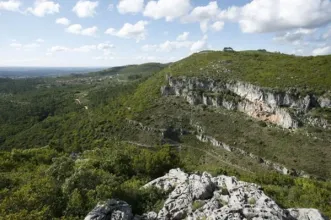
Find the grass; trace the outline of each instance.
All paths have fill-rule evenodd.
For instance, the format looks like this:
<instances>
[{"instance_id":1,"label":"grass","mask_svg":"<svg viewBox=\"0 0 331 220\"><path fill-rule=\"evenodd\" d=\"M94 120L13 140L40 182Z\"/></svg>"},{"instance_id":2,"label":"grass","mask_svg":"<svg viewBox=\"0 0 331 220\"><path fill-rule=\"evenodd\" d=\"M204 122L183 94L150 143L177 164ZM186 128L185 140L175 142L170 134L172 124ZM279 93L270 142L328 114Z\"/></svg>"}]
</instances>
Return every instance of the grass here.
<instances>
[{"instance_id":1,"label":"grass","mask_svg":"<svg viewBox=\"0 0 331 220\"><path fill-rule=\"evenodd\" d=\"M197 200L193 202L192 206L192 210L194 211L200 208L204 205L204 202L202 201Z\"/></svg>"},{"instance_id":2,"label":"grass","mask_svg":"<svg viewBox=\"0 0 331 220\"><path fill-rule=\"evenodd\" d=\"M131 65L115 67L93 73L90 75L105 76L113 76L117 75L122 79L131 79L149 76L153 73L158 72L168 65L164 64L156 63L145 63L147 64L135 65Z\"/></svg>"},{"instance_id":3,"label":"grass","mask_svg":"<svg viewBox=\"0 0 331 220\"><path fill-rule=\"evenodd\" d=\"M248 201L249 204L251 205L255 205L256 204L256 200L254 198L250 198Z\"/></svg>"},{"instance_id":4,"label":"grass","mask_svg":"<svg viewBox=\"0 0 331 220\"><path fill-rule=\"evenodd\" d=\"M249 82L264 87L268 87L276 89L283 89L296 88L303 92L308 92L313 91L316 93L323 93L331 89L331 60L331 56L305 57L300 57L289 55L274 53L269 53L254 51L245 51L233 53L219 52L197 53L172 65L167 68L168 73L174 76L185 76L208 77L221 80L239 80Z\"/></svg>"}]
</instances>

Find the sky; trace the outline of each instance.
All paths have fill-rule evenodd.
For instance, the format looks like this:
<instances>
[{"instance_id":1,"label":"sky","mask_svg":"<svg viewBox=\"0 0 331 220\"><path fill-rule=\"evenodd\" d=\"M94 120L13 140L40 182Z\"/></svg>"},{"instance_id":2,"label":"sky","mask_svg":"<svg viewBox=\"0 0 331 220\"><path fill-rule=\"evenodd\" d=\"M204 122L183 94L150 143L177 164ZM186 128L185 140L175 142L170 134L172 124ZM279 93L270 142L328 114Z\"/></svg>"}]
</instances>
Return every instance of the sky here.
<instances>
[{"instance_id":1,"label":"sky","mask_svg":"<svg viewBox=\"0 0 331 220\"><path fill-rule=\"evenodd\" d=\"M231 47L236 50L263 49L302 56L314 56L331 54L331 0L175 0L34 0L0 0L0 66L31 66L54 67L105 67L152 62L160 62L165 63L178 60L203 50L221 50L225 47Z\"/></svg>"}]
</instances>

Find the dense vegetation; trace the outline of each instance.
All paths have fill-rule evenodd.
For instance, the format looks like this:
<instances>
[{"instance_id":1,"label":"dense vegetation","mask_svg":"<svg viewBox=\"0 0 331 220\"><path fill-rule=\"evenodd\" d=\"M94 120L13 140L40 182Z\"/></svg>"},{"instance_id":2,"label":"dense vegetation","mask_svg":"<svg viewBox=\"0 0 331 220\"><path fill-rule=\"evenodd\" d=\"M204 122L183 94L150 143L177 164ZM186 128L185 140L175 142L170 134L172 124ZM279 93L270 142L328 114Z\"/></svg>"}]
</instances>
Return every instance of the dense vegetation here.
<instances>
[{"instance_id":1,"label":"dense vegetation","mask_svg":"<svg viewBox=\"0 0 331 220\"><path fill-rule=\"evenodd\" d=\"M266 65L272 58L275 63L274 69L270 68L276 74L277 62L284 62L288 59L299 63L302 58L268 53L264 56L258 52L234 53L209 52L195 55L167 67L159 64L150 64L139 66L121 67L93 74L47 79L32 79L22 80L0 79L0 219L80 219L100 201L110 198L123 199L132 205L135 213L141 213L152 210L158 210L164 201L164 193L156 189L143 190L139 188L152 179L162 175L172 168L180 167L189 172L206 171L218 174L234 175L243 180L260 184L265 188L266 193L284 207L308 207L317 208L331 217L331 182L298 178L280 175L260 166L258 163L244 157L239 158L235 155L193 140L195 135L179 136L171 134L166 137L172 140L167 140L158 133L144 131L128 123L129 119L138 121L153 128L176 128L191 129L190 120L204 122L209 132L220 131L227 140L247 145L251 151L261 152L282 162L287 159L285 150L276 156L271 153L281 145L286 146L286 138L292 146L291 152L298 149L306 139L300 142L298 138L307 131L303 130L296 134L287 133L278 143L275 138L283 137L285 132L276 127L266 127L237 113L221 115L201 106L193 109L178 98L161 98L159 92L165 81L165 74L188 74L192 71L206 68L208 73L209 62L216 62L219 57L233 60L231 65L235 64L239 58L248 63ZM315 167L312 171L328 174L329 158L325 157L315 163L299 153L289 164L296 167L306 162L307 166ZM318 139L307 143L320 145L313 154L307 151L301 152L308 157L323 152L330 152L327 145L323 145L324 136L330 137L321 131L312 131ZM326 73L323 65L319 68L321 62L328 57L320 57L314 64L321 76ZM230 75L247 81L253 77L232 71ZM280 83L276 85L258 78L256 82L281 87ZM331 87L326 79L320 87L324 90ZM234 140L239 134L247 139ZM304 81L297 80L299 86L304 86ZM314 82L309 81L310 88L315 88ZM267 60L261 64L253 59ZM306 70L306 81L311 77ZM172 143L181 143L180 149ZM268 151L269 142L272 150ZM322 169L319 164L326 164ZM287 86L295 85L288 82ZM243 135L250 130L249 135Z\"/></svg>"},{"instance_id":2,"label":"dense vegetation","mask_svg":"<svg viewBox=\"0 0 331 220\"><path fill-rule=\"evenodd\" d=\"M172 75L189 76L203 76L216 78L224 80L231 79L240 80L253 83L260 86L283 89L296 88L305 91L313 91L321 93L329 90L331 86L331 70L330 56L306 57L300 57L284 54L253 51L245 51L243 52L214 52L198 53L186 58L180 62L174 64L169 71Z\"/></svg>"}]
</instances>

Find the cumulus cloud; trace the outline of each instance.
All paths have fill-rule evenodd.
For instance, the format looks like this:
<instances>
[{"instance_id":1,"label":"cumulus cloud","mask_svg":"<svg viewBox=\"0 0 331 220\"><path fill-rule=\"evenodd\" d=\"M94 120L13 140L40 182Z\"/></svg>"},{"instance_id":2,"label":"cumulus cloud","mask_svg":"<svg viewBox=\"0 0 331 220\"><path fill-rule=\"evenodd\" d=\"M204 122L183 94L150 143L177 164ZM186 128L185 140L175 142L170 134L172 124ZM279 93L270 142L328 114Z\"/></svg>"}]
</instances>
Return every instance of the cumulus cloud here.
<instances>
[{"instance_id":1,"label":"cumulus cloud","mask_svg":"<svg viewBox=\"0 0 331 220\"><path fill-rule=\"evenodd\" d=\"M277 34L277 36L272 39L275 41L276 41L284 43L293 43L291 44L297 45L301 44L305 37L306 37L312 34L317 30L313 29L303 29L301 28L294 31Z\"/></svg>"},{"instance_id":2,"label":"cumulus cloud","mask_svg":"<svg viewBox=\"0 0 331 220\"><path fill-rule=\"evenodd\" d=\"M20 1L14 0L10 0L8 1L0 1L0 10L5 10L9 11L16 12L20 11L20 6L22 5Z\"/></svg>"},{"instance_id":3,"label":"cumulus cloud","mask_svg":"<svg viewBox=\"0 0 331 220\"><path fill-rule=\"evenodd\" d=\"M80 35L89 36L96 36L96 34L98 30L99 29L95 26L88 28L83 29L83 27L79 24L75 24L71 25L65 30L69 33Z\"/></svg>"},{"instance_id":4,"label":"cumulus cloud","mask_svg":"<svg viewBox=\"0 0 331 220\"><path fill-rule=\"evenodd\" d=\"M218 21L221 11L216 1L213 1L208 3L208 5L195 7L189 14L185 16L181 19L183 23L192 22L199 22L200 24L200 28L203 33L206 33L210 28L214 31L219 31L223 28L224 24L220 21ZM211 25L210 24L211 21L216 21L216 22Z\"/></svg>"},{"instance_id":5,"label":"cumulus cloud","mask_svg":"<svg viewBox=\"0 0 331 220\"><path fill-rule=\"evenodd\" d=\"M324 46L326 47L317 48L312 51L312 55L315 56L322 55L326 55L331 54L331 47L329 46Z\"/></svg>"},{"instance_id":6,"label":"cumulus cloud","mask_svg":"<svg viewBox=\"0 0 331 220\"><path fill-rule=\"evenodd\" d=\"M191 52L198 52L207 48L207 40L209 38L205 35L203 38L203 39L197 41L192 44L191 49L190 47Z\"/></svg>"},{"instance_id":7,"label":"cumulus cloud","mask_svg":"<svg viewBox=\"0 0 331 220\"><path fill-rule=\"evenodd\" d=\"M190 33L189 32L185 32L183 33L177 37L177 41L186 41L187 40Z\"/></svg>"},{"instance_id":8,"label":"cumulus cloud","mask_svg":"<svg viewBox=\"0 0 331 220\"><path fill-rule=\"evenodd\" d=\"M157 1L149 1L146 6L144 12L143 11L144 16L150 17L154 19L158 19L165 18L167 22L168 21L171 21L175 19L183 16L187 14L191 8L190 0L170 0L172 1L166 0L159 0Z\"/></svg>"},{"instance_id":9,"label":"cumulus cloud","mask_svg":"<svg viewBox=\"0 0 331 220\"><path fill-rule=\"evenodd\" d=\"M29 7L27 10L27 12L39 17L42 17L48 14L52 14L59 13L60 7L60 5L59 4L52 1L44 0L36 0L34 3L34 7Z\"/></svg>"},{"instance_id":10,"label":"cumulus cloud","mask_svg":"<svg viewBox=\"0 0 331 220\"><path fill-rule=\"evenodd\" d=\"M125 23L121 29L117 31L116 29L112 28L107 29L105 32L105 34L116 36L122 38L132 39L136 39L137 41L138 42L145 39L147 34L146 25L148 25L148 22L146 21L139 21L135 24Z\"/></svg>"},{"instance_id":11,"label":"cumulus cloud","mask_svg":"<svg viewBox=\"0 0 331 220\"><path fill-rule=\"evenodd\" d=\"M120 0L117 6L118 11L122 14L131 13L137 13L142 11L144 6L144 0Z\"/></svg>"},{"instance_id":12,"label":"cumulus cloud","mask_svg":"<svg viewBox=\"0 0 331 220\"><path fill-rule=\"evenodd\" d=\"M211 30L215 31L216 32L221 31L224 27L224 22L222 21L219 21L215 22L210 26Z\"/></svg>"},{"instance_id":13,"label":"cumulus cloud","mask_svg":"<svg viewBox=\"0 0 331 220\"><path fill-rule=\"evenodd\" d=\"M305 28L312 29L326 24L331 21L331 2L328 0L307 0L303 2L302 0L275 0L271 1L259 0L254 0L249 3L241 7L233 6L221 12L218 18L227 19L239 22L241 30L246 33L251 33L274 32L296 28Z\"/></svg>"},{"instance_id":14,"label":"cumulus cloud","mask_svg":"<svg viewBox=\"0 0 331 220\"><path fill-rule=\"evenodd\" d=\"M78 17L82 18L89 17L93 17L96 13L96 9L98 6L98 1L93 1L79 0L73 8L72 10Z\"/></svg>"},{"instance_id":15,"label":"cumulus cloud","mask_svg":"<svg viewBox=\"0 0 331 220\"><path fill-rule=\"evenodd\" d=\"M83 29L82 30L80 34L82 35L89 36L95 36L97 31L98 31L98 28L95 26L89 28Z\"/></svg>"},{"instance_id":16,"label":"cumulus cloud","mask_svg":"<svg viewBox=\"0 0 331 220\"><path fill-rule=\"evenodd\" d=\"M67 26L70 24L70 20L66 19L68 18L63 17L61 18L56 19L55 23L58 24L64 25Z\"/></svg>"},{"instance_id":17,"label":"cumulus cloud","mask_svg":"<svg viewBox=\"0 0 331 220\"><path fill-rule=\"evenodd\" d=\"M199 22L203 21L208 20L216 19L220 12L221 12L216 1L211 1L213 2L209 2L209 4L205 6L199 6L194 8L189 15L183 18L184 21Z\"/></svg>"}]
</instances>

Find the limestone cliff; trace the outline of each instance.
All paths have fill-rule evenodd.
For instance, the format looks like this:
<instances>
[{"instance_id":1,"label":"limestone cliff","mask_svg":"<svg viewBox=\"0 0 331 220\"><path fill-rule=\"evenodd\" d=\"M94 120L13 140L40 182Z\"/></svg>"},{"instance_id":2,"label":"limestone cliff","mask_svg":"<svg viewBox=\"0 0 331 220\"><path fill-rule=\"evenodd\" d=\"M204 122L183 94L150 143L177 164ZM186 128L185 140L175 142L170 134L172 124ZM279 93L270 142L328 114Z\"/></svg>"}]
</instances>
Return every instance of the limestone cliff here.
<instances>
[{"instance_id":1,"label":"limestone cliff","mask_svg":"<svg viewBox=\"0 0 331 220\"><path fill-rule=\"evenodd\" d=\"M170 95L183 96L190 104L195 105L201 104L225 108L229 110L237 110L255 118L275 124L285 128L290 128L295 129L306 123L315 126L326 128L331 128L331 125L324 119L316 117L312 117L307 114L312 108L331 108L331 100L327 95L319 96L312 94L301 95L296 90L280 91L272 89L259 87L248 83L236 81L227 82L210 79L201 79L194 77L190 78L186 77L167 77L168 85L161 87L161 93L166 96Z\"/></svg>"},{"instance_id":2,"label":"limestone cliff","mask_svg":"<svg viewBox=\"0 0 331 220\"><path fill-rule=\"evenodd\" d=\"M274 201L264 193L261 187L255 184L237 180L236 178L222 175L213 178L209 173L204 172L202 175L185 173L179 169L174 169L164 176L154 180L144 186L144 188L155 187L159 188L167 192L168 196L162 208L158 213L150 212L140 216L133 214L130 205L123 201L112 199L98 205L86 216L85 220L129 220L133 219L137 220L141 219L152 220L160 219L164 220L173 219L237 219L248 219L295 220L327 220L328 218L324 216L316 209L283 209Z\"/></svg>"}]
</instances>

